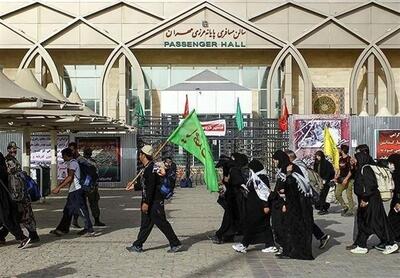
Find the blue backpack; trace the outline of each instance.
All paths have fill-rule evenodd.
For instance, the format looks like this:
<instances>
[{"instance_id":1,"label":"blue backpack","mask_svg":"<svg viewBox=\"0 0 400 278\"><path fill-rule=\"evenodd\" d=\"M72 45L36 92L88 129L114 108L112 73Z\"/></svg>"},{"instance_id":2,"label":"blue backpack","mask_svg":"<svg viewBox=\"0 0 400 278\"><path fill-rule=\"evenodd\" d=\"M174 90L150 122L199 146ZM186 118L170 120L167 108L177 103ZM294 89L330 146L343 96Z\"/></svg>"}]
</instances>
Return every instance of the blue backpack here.
<instances>
[{"instance_id":1,"label":"blue backpack","mask_svg":"<svg viewBox=\"0 0 400 278\"><path fill-rule=\"evenodd\" d=\"M167 176L163 177L162 177L161 181L161 185L160 190L161 194L165 200L166 200L170 199L173 195L174 194L173 189Z\"/></svg>"},{"instance_id":2,"label":"blue backpack","mask_svg":"<svg viewBox=\"0 0 400 278\"><path fill-rule=\"evenodd\" d=\"M25 184L25 191L29 194L31 202L34 202L40 200L42 196L41 197L40 189L38 185L29 175L24 172L23 171L21 175L20 175L23 180Z\"/></svg>"},{"instance_id":3,"label":"blue backpack","mask_svg":"<svg viewBox=\"0 0 400 278\"><path fill-rule=\"evenodd\" d=\"M83 163L78 161L78 162L80 169L80 181L79 179L80 185L81 185L83 190L87 192L92 190L97 184L98 178L97 170L95 166L88 163Z\"/></svg>"}]
</instances>

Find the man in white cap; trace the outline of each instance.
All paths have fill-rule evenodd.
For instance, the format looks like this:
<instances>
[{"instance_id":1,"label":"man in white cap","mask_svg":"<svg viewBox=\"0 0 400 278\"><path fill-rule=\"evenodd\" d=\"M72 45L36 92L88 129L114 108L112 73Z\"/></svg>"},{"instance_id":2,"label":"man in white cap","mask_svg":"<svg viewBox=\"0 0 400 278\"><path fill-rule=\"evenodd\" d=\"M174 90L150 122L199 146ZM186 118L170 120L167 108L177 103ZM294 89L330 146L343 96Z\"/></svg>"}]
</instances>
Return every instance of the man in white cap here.
<instances>
[{"instance_id":1,"label":"man in white cap","mask_svg":"<svg viewBox=\"0 0 400 278\"><path fill-rule=\"evenodd\" d=\"M182 247L181 243L166 218L164 206L164 198L160 191L160 185L161 181L158 170L153 161L153 148L149 145L144 145L139 153L139 159L144 165L142 198L141 207L141 227L136 241L131 244L133 245L125 248L130 252L143 252L143 245L150 234L154 225L155 224L167 238L169 241L170 246L169 253L175 253ZM131 188L129 184L127 188Z\"/></svg>"}]
</instances>

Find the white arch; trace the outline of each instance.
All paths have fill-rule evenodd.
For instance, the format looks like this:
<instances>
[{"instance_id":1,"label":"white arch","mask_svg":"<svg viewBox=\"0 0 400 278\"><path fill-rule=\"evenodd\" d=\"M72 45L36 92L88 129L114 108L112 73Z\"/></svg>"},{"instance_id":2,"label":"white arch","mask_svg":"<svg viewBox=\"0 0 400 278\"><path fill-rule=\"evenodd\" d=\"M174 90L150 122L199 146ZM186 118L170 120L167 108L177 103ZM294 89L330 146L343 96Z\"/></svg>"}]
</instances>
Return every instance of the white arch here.
<instances>
[{"instance_id":1,"label":"white arch","mask_svg":"<svg viewBox=\"0 0 400 278\"><path fill-rule=\"evenodd\" d=\"M389 111L393 114L395 114L396 105L395 103L396 99L394 79L393 72L390 64L387 58L382 51L377 45L373 43L368 46L360 55L357 60L351 74L350 81L350 99L351 109L354 113L358 113L357 106L357 84L360 72L362 67L370 55L373 55L377 58L383 69L387 80L387 107Z\"/></svg>"},{"instance_id":2,"label":"white arch","mask_svg":"<svg viewBox=\"0 0 400 278\"><path fill-rule=\"evenodd\" d=\"M102 96L102 111L104 111L104 107L105 93L107 89L107 77L109 74L112 67L116 61L120 56L120 55L124 55L128 60L133 67L134 68L135 76L137 80L138 88L138 95L141 103L144 103L144 77L139 63L137 59L130 49L123 44L121 44L114 49L105 62L103 71L101 76Z\"/></svg>"},{"instance_id":3,"label":"white arch","mask_svg":"<svg viewBox=\"0 0 400 278\"><path fill-rule=\"evenodd\" d=\"M274 60L271 66L270 73L267 79L267 89L269 105L268 113L269 117L272 117L272 108L273 110L272 101L273 77L275 76L276 72L281 64L283 62L287 55L291 55L296 61L300 69L304 82L304 114L312 114L311 106L312 107L311 103L312 99L312 82L310 73L307 64L305 60L301 54L292 44L288 44L280 51Z\"/></svg>"},{"instance_id":4,"label":"white arch","mask_svg":"<svg viewBox=\"0 0 400 278\"><path fill-rule=\"evenodd\" d=\"M37 43L33 45L25 55L22 60L19 66L18 71L18 72L22 69L27 68L30 66L29 65L35 57L36 55L40 55L46 63L51 75L53 83L57 84L58 88L61 88L61 82L58 71L53 59L47 51L41 44Z\"/></svg>"}]
</instances>

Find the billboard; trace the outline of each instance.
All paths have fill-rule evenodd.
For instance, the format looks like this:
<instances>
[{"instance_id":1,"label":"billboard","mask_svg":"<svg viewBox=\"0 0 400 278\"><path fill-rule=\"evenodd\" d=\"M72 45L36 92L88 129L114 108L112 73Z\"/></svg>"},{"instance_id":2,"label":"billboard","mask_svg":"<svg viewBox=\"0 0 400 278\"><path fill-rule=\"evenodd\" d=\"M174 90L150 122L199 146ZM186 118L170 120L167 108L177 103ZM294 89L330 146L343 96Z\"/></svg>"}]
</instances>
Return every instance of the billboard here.
<instances>
[{"instance_id":1,"label":"billboard","mask_svg":"<svg viewBox=\"0 0 400 278\"><path fill-rule=\"evenodd\" d=\"M79 147L79 151L83 156L83 150L86 148L91 148L93 153L92 157L96 162L98 168L99 174L99 182L121 182L121 158L120 137L79 137L75 139Z\"/></svg>"},{"instance_id":2,"label":"billboard","mask_svg":"<svg viewBox=\"0 0 400 278\"><path fill-rule=\"evenodd\" d=\"M400 129L395 129L397 130L376 130L375 142L376 150L376 158L379 159L387 159L391 154L396 153L400 153Z\"/></svg>"}]
</instances>

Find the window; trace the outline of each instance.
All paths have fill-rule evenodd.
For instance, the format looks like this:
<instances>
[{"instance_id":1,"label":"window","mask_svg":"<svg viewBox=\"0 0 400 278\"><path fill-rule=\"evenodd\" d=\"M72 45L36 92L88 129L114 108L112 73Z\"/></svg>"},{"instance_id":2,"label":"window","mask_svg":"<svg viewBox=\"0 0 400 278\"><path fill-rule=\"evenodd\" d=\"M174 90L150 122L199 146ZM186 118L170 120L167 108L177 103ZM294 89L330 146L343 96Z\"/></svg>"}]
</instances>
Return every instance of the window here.
<instances>
[{"instance_id":1,"label":"window","mask_svg":"<svg viewBox=\"0 0 400 278\"><path fill-rule=\"evenodd\" d=\"M259 88L258 75L258 71L259 67L257 66L243 66L242 71L242 85L247 88L252 89L257 89Z\"/></svg>"},{"instance_id":2,"label":"window","mask_svg":"<svg viewBox=\"0 0 400 278\"><path fill-rule=\"evenodd\" d=\"M64 65L63 80L63 86L62 90L64 94L68 97L72 91L76 91L87 106L95 112L100 114L101 90L101 84L100 80L103 69L103 65Z\"/></svg>"}]
</instances>

